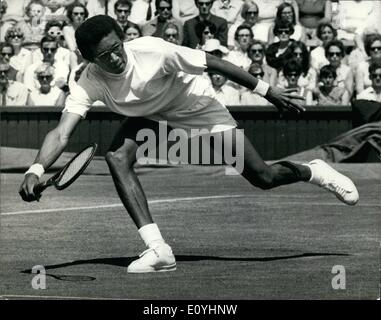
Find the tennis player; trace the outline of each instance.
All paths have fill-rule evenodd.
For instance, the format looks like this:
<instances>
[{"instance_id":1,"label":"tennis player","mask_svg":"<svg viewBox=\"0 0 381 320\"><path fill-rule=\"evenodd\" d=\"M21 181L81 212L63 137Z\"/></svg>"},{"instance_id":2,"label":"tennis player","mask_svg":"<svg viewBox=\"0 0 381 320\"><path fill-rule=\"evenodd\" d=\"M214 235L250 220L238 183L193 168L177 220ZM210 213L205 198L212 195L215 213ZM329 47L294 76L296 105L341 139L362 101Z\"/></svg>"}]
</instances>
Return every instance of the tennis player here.
<instances>
[{"instance_id":1,"label":"tennis player","mask_svg":"<svg viewBox=\"0 0 381 320\"><path fill-rule=\"evenodd\" d=\"M128 117L118 131L106 156L106 160L120 198L129 214L136 225L139 233L147 248L139 257L128 266L128 272L135 273L170 271L176 270L176 261L170 246L165 242L157 225L152 219L144 192L133 168L137 160L137 151L142 142L137 141L137 133L144 128L157 129L158 121L166 121L171 128L192 129L205 129L222 139L222 133L231 130L234 135L237 125L225 106L216 100L216 94L202 75L205 70L220 73L229 79L263 96L281 111L285 109L301 113L304 109L297 101L302 98L288 91L272 87L232 64L199 50L191 49L166 42L160 38L143 37L123 44L124 34L114 19L104 15L99 15L86 20L76 31L76 41L82 56L90 62L82 73L77 83L72 85L58 126L48 133L33 164L26 173L19 192L24 201L36 201L40 196L32 191L43 174L63 152L74 129L89 110L94 101L100 100L113 111ZM282 161L267 166L245 136L243 158L244 167L242 174L251 184L262 189L269 189L282 185L303 181L311 183L328 190L344 203L354 206L359 197L356 187L350 179L339 173L321 160L315 160L306 164L300 164ZM236 148L235 140L223 139L224 147Z\"/></svg>"}]
</instances>

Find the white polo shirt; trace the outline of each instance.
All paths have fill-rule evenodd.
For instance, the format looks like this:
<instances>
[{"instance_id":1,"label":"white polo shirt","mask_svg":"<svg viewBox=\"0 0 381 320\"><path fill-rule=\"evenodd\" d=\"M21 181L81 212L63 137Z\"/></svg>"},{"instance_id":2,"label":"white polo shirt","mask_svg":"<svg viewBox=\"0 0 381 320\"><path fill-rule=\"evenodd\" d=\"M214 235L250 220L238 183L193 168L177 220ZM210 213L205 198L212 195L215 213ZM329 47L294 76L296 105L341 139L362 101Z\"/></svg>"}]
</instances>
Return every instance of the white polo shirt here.
<instances>
[{"instance_id":1,"label":"white polo shirt","mask_svg":"<svg viewBox=\"0 0 381 320\"><path fill-rule=\"evenodd\" d=\"M142 37L123 44L127 55L127 63L125 71L120 74L112 74L105 71L93 63L88 64L77 83L72 83L70 89L71 93L66 100L65 111L75 113L85 117L87 112L95 101L100 100L114 112L131 117L145 117L155 120L166 120L171 125L184 128L199 127L206 127L211 124L226 124L235 127L235 123L225 106L216 101L214 90L210 87L210 83L201 76L206 68L206 55L203 51L175 45L156 37Z\"/></svg>"}]
</instances>

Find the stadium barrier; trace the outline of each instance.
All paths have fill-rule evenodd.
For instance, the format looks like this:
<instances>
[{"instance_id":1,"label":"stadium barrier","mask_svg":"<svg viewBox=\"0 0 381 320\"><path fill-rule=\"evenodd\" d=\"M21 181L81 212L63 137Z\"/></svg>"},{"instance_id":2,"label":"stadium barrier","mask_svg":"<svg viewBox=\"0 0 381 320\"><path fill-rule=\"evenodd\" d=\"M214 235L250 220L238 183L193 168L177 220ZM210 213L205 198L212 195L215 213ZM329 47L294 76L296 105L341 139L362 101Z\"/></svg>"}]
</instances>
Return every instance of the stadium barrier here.
<instances>
[{"instance_id":1,"label":"stadium barrier","mask_svg":"<svg viewBox=\"0 0 381 320\"><path fill-rule=\"evenodd\" d=\"M229 109L241 128L245 129L245 133L265 160L275 160L316 146L326 142L342 133L352 129L352 114L350 106L339 107L335 106L330 107L320 106L307 107L307 111L299 115L287 112L281 118L279 112L273 107L266 106L262 107L256 106L231 106ZM48 131L56 126L60 118L61 110L54 107L0 107L1 130L0 134L1 146L10 147L38 149ZM86 119L82 121L75 131L66 151L78 151L89 143L95 142L99 144L98 155L105 155L113 137L124 117L111 112L105 107L94 107L87 115Z\"/></svg>"}]
</instances>

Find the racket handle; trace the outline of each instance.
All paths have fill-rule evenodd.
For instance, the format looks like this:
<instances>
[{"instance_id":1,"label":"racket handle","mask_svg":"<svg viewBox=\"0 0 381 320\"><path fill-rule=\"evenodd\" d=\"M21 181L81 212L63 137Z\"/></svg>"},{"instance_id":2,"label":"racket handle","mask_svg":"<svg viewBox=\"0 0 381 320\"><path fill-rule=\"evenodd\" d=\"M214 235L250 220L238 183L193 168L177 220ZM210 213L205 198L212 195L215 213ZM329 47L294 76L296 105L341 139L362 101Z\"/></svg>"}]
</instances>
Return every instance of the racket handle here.
<instances>
[{"instance_id":1,"label":"racket handle","mask_svg":"<svg viewBox=\"0 0 381 320\"><path fill-rule=\"evenodd\" d=\"M40 183L35 186L33 190L36 195L40 194L46 189L49 187L49 186L50 185L45 182L47 181Z\"/></svg>"}]
</instances>

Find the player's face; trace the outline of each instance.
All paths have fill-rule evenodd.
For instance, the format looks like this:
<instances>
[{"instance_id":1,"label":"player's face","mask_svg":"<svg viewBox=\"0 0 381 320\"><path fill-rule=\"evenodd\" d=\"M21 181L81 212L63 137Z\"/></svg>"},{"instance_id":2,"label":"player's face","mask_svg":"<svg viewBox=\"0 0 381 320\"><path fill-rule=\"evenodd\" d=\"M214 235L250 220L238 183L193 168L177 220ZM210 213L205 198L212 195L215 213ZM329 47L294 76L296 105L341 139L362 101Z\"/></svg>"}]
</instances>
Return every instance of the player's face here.
<instances>
[{"instance_id":1,"label":"player's face","mask_svg":"<svg viewBox=\"0 0 381 320\"><path fill-rule=\"evenodd\" d=\"M128 5L118 5L115 12L117 19L118 22L122 22L123 23L127 21L128 17L130 14L131 10Z\"/></svg>"},{"instance_id":2,"label":"player's face","mask_svg":"<svg viewBox=\"0 0 381 320\"><path fill-rule=\"evenodd\" d=\"M127 64L127 56L123 46L123 42L119 38L114 30L100 41L96 49L94 61L96 64L104 70L111 73L118 74L122 73L124 71Z\"/></svg>"}]
</instances>

